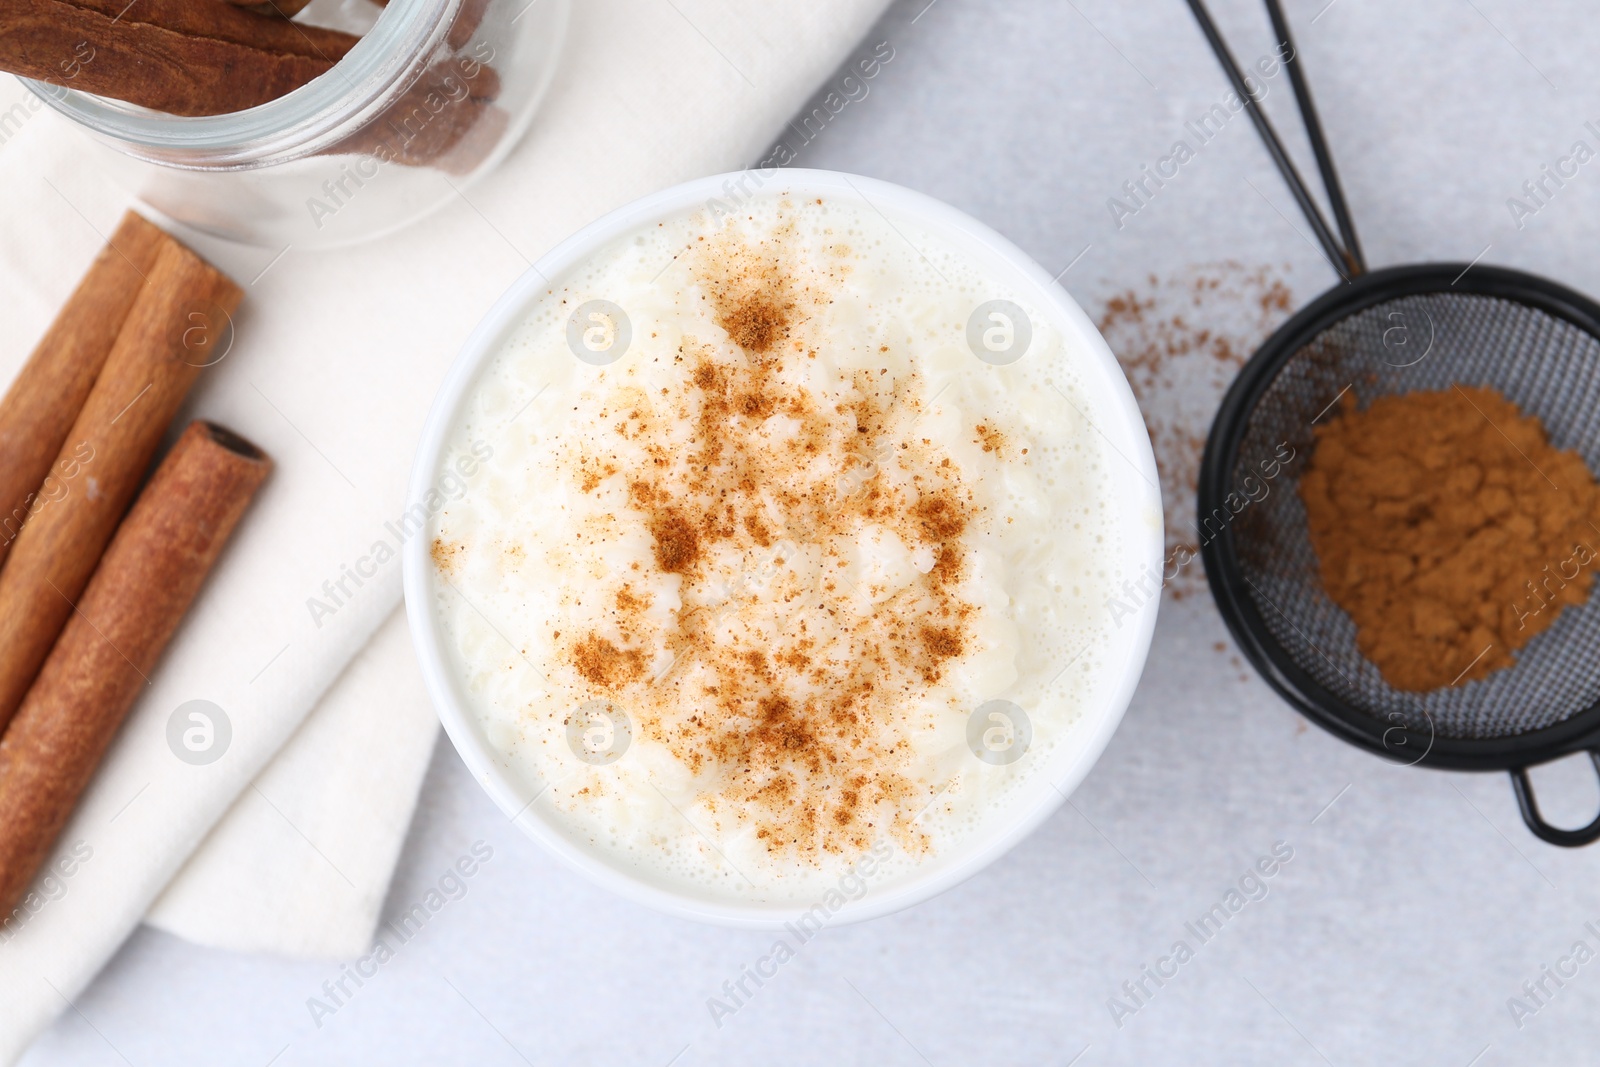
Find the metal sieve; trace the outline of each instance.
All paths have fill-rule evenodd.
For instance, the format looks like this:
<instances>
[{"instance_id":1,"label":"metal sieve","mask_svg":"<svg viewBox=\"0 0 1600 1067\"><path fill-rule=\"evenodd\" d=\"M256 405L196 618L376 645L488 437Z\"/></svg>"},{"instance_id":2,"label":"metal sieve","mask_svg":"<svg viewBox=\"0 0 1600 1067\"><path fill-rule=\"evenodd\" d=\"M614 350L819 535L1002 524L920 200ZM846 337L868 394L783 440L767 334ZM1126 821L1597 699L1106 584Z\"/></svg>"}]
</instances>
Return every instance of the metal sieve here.
<instances>
[{"instance_id":1,"label":"metal sieve","mask_svg":"<svg viewBox=\"0 0 1600 1067\"><path fill-rule=\"evenodd\" d=\"M1600 838L1600 817L1581 829L1554 828L1540 816L1526 768L1583 750L1600 768L1600 604L1568 606L1556 623L1521 650L1515 664L1475 681L1418 694L1394 690L1357 648L1355 623L1324 592L1296 483L1312 452L1315 428L1352 389L1363 407L1379 396L1463 385L1490 386L1543 422L1554 446L1578 451L1592 470L1600 468L1600 304L1547 279L1507 269L1459 263L1402 266L1367 272L1280 3L1266 1L1331 207L1340 236L1327 225L1200 0L1188 2L1342 283L1290 318L1250 359L1226 394L1207 441L1198 482L1198 538L1209 584L1223 618L1244 654L1277 692L1314 722L1346 741L1397 761L1455 770L1509 771L1521 814L1534 834L1552 844L1578 847Z\"/></svg>"}]
</instances>

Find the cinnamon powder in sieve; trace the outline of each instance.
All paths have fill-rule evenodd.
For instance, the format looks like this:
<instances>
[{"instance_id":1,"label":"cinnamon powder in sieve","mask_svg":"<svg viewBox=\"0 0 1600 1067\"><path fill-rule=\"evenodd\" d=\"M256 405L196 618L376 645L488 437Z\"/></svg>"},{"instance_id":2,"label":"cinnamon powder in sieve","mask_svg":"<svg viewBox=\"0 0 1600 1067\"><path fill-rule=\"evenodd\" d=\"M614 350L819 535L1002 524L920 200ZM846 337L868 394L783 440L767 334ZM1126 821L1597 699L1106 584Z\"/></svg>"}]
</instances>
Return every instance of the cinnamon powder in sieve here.
<instances>
[{"instance_id":1,"label":"cinnamon powder in sieve","mask_svg":"<svg viewBox=\"0 0 1600 1067\"><path fill-rule=\"evenodd\" d=\"M1326 591L1357 625L1359 648L1395 689L1422 692L1482 678L1514 662L1514 653L1552 625L1565 607L1584 602L1590 593L1600 510L1600 487L1578 453L1553 448L1539 419L1526 415L1492 388L1456 388L1381 397L1361 411L1349 393L1338 415L1316 431L1317 443L1299 487Z\"/></svg>"}]
</instances>

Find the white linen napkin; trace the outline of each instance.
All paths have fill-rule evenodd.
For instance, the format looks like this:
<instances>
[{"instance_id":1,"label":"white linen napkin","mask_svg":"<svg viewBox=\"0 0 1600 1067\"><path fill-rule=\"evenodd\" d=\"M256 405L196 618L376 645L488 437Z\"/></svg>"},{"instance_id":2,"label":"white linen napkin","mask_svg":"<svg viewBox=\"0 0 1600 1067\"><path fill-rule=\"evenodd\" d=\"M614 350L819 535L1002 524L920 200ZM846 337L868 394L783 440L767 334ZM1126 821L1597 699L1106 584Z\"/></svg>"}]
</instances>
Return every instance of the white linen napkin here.
<instances>
[{"instance_id":1,"label":"white linen napkin","mask_svg":"<svg viewBox=\"0 0 1600 1067\"><path fill-rule=\"evenodd\" d=\"M415 660L402 608L396 610L328 690L291 739L224 816L153 905L144 921L184 938L214 947L314 958L353 958L368 950L439 729Z\"/></svg>"},{"instance_id":2,"label":"white linen napkin","mask_svg":"<svg viewBox=\"0 0 1600 1067\"><path fill-rule=\"evenodd\" d=\"M382 835L355 803L342 808L350 824L316 823L278 790L299 777L289 768L258 776L400 601L399 563L391 560L330 615L313 618L306 601L382 538L401 510L412 451L433 393L462 340L494 299L545 249L595 216L664 185L753 161L879 15L885 0L771 0L757 7L726 0L587 0L576 5L562 71L525 141L501 169L432 218L382 242L334 253L272 252L201 241L195 247L247 286L233 351L203 378L184 414L219 420L263 446L278 463L61 837L59 870L37 908L0 935L0 1063L10 1063L93 977L230 807L248 790L272 802L305 843ZM20 118L0 116L0 276L0 378L13 374L120 215L126 197L105 183L79 135L51 113L26 110ZM185 763L167 747L167 722L181 704L208 699L225 713L233 734L223 757L204 766ZM156 914L188 931L217 929L190 906L186 919L169 918L197 894L181 882ZM362 857L332 844L324 857L340 870L383 866L378 845ZM303 857L290 882L327 877ZM229 823L259 824L261 814L240 806ZM228 866L223 853L194 869ZM305 909L282 901L285 916Z\"/></svg>"}]
</instances>

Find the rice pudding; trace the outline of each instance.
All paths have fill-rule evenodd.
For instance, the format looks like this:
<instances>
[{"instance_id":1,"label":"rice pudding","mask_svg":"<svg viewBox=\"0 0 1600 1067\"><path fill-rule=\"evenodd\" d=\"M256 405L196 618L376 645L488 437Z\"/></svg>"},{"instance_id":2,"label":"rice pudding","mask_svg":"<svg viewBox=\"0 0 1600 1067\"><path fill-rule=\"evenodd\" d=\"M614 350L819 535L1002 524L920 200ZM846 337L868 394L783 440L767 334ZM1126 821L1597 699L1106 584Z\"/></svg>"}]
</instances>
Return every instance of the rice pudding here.
<instances>
[{"instance_id":1,"label":"rice pudding","mask_svg":"<svg viewBox=\"0 0 1600 1067\"><path fill-rule=\"evenodd\" d=\"M638 879L713 900L801 903L824 891L871 851L874 885L889 885L983 837L1063 748L1079 744L1083 714L1107 703L1117 683L1111 603L1137 573L1161 520L1123 507L1132 471L1090 421L1104 390L1044 311L939 240L850 199L776 193L680 213L609 245L549 284L468 389L439 457L439 486L460 486L431 520L432 587L447 660L482 731L539 815L575 844Z\"/></svg>"}]
</instances>

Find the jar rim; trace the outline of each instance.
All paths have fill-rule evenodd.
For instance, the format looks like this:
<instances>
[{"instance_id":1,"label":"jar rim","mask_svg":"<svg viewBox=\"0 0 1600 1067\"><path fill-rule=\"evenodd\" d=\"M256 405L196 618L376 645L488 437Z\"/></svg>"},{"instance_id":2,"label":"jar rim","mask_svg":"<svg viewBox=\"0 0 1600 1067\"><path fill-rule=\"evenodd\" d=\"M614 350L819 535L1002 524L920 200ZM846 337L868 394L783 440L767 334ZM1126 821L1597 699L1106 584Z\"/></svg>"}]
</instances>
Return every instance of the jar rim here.
<instances>
[{"instance_id":1,"label":"jar rim","mask_svg":"<svg viewBox=\"0 0 1600 1067\"><path fill-rule=\"evenodd\" d=\"M281 97L242 111L210 116L173 116L31 79L18 79L48 106L134 156L187 169L249 169L283 162L324 150L377 114L392 95L391 90L421 65L443 39L462 0L389 0L374 25L329 71Z\"/></svg>"}]
</instances>

